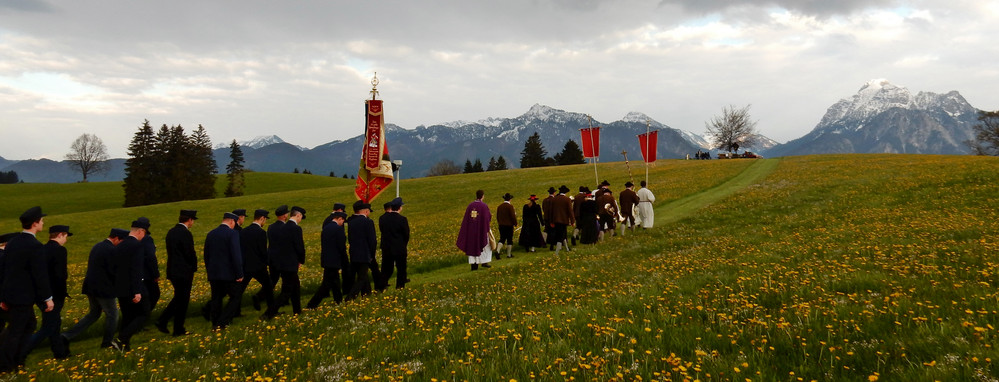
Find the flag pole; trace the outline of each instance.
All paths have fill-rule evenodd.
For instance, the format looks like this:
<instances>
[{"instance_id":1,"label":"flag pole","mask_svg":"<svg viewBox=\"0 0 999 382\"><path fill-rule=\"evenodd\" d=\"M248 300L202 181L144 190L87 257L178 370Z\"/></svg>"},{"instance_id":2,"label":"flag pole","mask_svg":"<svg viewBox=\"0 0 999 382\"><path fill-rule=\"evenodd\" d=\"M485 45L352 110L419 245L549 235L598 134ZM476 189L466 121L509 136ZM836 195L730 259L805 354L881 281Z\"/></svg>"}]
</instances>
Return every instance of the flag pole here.
<instances>
[{"instance_id":1,"label":"flag pole","mask_svg":"<svg viewBox=\"0 0 999 382\"><path fill-rule=\"evenodd\" d=\"M647 117L647 124L645 156L646 182L648 185L649 177L649 169L648 158L650 157L651 153L649 148L651 139L650 132L650 121Z\"/></svg>"},{"instance_id":2,"label":"flag pole","mask_svg":"<svg viewBox=\"0 0 999 382\"><path fill-rule=\"evenodd\" d=\"M594 156L590 158L593 163L594 167L595 181L595 185L600 183L598 174L596 161L598 156L595 150L593 135L592 119L590 115L587 115L588 119L588 123L589 127L587 131L590 137L590 144L591 152Z\"/></svg>"}]
</instances>

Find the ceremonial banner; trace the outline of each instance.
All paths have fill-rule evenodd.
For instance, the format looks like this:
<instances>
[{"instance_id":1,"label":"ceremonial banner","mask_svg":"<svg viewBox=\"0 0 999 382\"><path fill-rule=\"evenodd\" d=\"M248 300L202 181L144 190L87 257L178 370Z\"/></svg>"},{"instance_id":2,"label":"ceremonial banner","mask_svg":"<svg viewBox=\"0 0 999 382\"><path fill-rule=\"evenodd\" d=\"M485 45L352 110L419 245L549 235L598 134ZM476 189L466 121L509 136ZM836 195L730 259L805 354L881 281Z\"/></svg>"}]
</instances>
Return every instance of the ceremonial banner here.
<instances>
[{"instance_id":1,"label":"ceremonial banner","mask_svg":"<svg viewBox=\"0 0 999 382\"><path fill-rule=\"evenodd\" d=\"M364 145L360 162L358 175L356 179L355 193L357 197L365 203L369 203L393 182L392 168L385 139L385 134L382 104L382 100L366 100L365 104L366 122Z\"/></svg>"},{"instance_id":2,"label":"ceremonial banner","mask_svg":"<svg viewBox=\"0 0 999 382\"><path fill-rule=\"evenodd\" d=\"M647 133L638 135L642 155L646 163L651 163L657 161L657 142L658 130Z\"/></svg>"},{"instance_id":3,"label":"ceremonial banner","mask_svg":"<svg viewBox=\"0 0 999 382\"><path fill-rule=\"evenodd\" d=\"M590 158L599 157L599 131L600 127L592 127L590 128L585 128L581 129L580 128L583 154L584 158Z\"/></svg>"}]
</instances>

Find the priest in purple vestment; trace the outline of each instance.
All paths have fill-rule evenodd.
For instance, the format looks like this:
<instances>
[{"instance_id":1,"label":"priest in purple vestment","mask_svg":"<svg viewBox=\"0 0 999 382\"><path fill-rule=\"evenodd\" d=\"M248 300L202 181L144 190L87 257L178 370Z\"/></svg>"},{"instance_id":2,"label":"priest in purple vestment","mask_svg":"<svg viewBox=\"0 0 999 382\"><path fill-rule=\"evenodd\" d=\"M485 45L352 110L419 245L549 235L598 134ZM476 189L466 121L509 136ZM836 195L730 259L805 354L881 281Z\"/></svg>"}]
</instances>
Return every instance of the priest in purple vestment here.
<instances>
[{"instance_id":1,"label":"priest in purple vestment","mask_svg":"<svg viewBox=\"0 0 999 382\"><path fill-rule=\"evenodd\" d=\"M492 252L489 241L491 216L490 210L486 203L483 203L484 191L478 190L476 193L476 200L469 204L465 212L456 243L457 247L467 255L473 271L478 269L480 265L485 268L490 268L489 262L491 262L492 256Z\"/></svg>"}]
</instances>

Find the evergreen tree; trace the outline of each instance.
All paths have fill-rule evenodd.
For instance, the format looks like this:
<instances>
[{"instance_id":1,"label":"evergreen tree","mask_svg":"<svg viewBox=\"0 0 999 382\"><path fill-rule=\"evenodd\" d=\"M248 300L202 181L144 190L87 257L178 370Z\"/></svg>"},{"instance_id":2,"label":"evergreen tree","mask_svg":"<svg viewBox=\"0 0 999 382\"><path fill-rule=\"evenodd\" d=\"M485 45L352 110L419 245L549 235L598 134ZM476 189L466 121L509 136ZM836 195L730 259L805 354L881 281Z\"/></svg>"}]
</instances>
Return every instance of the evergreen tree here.
<instances>
[{"instance_id":1,"label":"evergreen tree","mask_svg":"<svg viewBox=\"0 0 999 382\"><path fill-rule=\"evenodd\" d=\"M307 174L311 175L312 174L307 168L302 171L302 174Z\"/></svg>"},{"instance_id":2,"label":"evergreen tree","mask_svg":"<svg viewBox=\"0 0 999 382\"><path fill-rule=\"evenodd\" d=\"M496 166L495 170L506 170L509 168L505 159L502 155L500 156L499 156L496 162Z\"/></svg>"},{"instance_id":3,"label":"evergreen tree","mask_svg":"<svg viewBox=\"0 0 999 382\"><path fill-rule=\"evenodd\" d=\"M546 159L547 153L541 141L539 134L536 132L529 137L525 143L525 146L521 154L520 168L542 167L546 165Z\"/></svg>"},{"instance_id":4,"label":"evergreen tree","mask_svg":"<svg viewBox=\"0 0 999 382\"><path fill-rule=\"evenodd\" d=\"M472 166L472 171L475 172L482 172L484 171L483 166L481 160L477 159L476 159L475 163Z\"/></svg>"},{"instance_id":5,"label":"evergreen tree","mask_svg":"<svg viewBox=\"0 0 999 382\"><path fill-rule=\"evenodd\" d=\"M129 158L125 161L125 175L123 186L125 193L124 207L144 205L155 203L156 185L154 181L156 174L154 168L156 159L155 154L155 134L148 120L145 120L133 137L128 147Z\"/></svg>"},{"instance_id":6,"label":"evergreen tree","mask_svg":"<svg viewBox=\"0 0 999 382\"><path fill-rule=\"evenodd\" d=\"M197 199L207 199L214 198L216 194L215 185L215 176L218 172L217 164L214 158L213 147L212 142L204 127L200 123L198 127L194 132L188 141L190 154L193 160L189 169L192 180L192 191L189 196L185 196L182 200Z\"/></svg>"},{"instance_id":7,"label":"evergreen tree","mask_svg":"<svg viewBox=\"0 0 999 382\"><path fill-rule=\"evenodd\" d=\"M466 159L466 162L464 166L463 173L470 173L475 172L474 169L472 162L470 160Z\"/></svg>"},{"instance_id":8,"label":"evergreen tree","mask_svg":"<svg viewBox=\"0 0 999 382\"><path fill-rule=\"evenodd\" d=\"M0 171L0 184L15 184L19 182L19 177L16 171L10 170L12 171Z\"/></svg>"},{"instance_id":9,"label":"evergreen tree","mask_svg":"<svg viewBox=\"0 0 999 382\"><path fill-rule=\"evenodd\" d=\"M334 171L330 171L329 173L329 177L335 177Z\"/></svg>"},{"instance_id":10,"label":"evergreen tree","mask_svg":"<svg viewBox=\"0 0 999 382\"><path fill-rule=\"evenodd\" d=\"M296 168L298 167L294 168L293 173L295 174L299 174L300 172L298 168Z\"/></svg>"},{"instance_id":11,"label":"evergreen tree","mask_svg":"<svg viewBox=\"0 0 999 382\"><path fill-rule=\"evenodd\" d=\"M345 172L342 177L344 179L348 179L348 176Z\"/></svg>"},{"instance_id":12,"label":"evergreen tree","mask_svg":"<svg viewBox=\"0 0 999 382\"><path fill-rule=\"evenodd\" d=\"M227 197L238 196L243 195L244 181L244 156L239 144L234 138L230 145L230 162L226 167L227 178L228 182L227 187L223 194Z\"/></svg>"},{"instance_id":13,"label":"evergreen tree","mask_svg":"<svg viewBox=\"0 0 999 382\"><path fill-rule=\"evenodd\" d=\"M555 155L555 160L557 165L561 165L582 164L586 162L582 151L579 145L573 140L566 141L566 143L561 153Z\"/></svg>"},{"instance_id":14,"label":"evergreen tree","mask_svg":"<svg viewBox=\"0 0 999 382\"><path fill-rule=\"evenodd\" d=\"M487 166L486 171L495 171L496 169L496 162L495 157L490 157L490 159Z\"/></svg>"}]
</instances>

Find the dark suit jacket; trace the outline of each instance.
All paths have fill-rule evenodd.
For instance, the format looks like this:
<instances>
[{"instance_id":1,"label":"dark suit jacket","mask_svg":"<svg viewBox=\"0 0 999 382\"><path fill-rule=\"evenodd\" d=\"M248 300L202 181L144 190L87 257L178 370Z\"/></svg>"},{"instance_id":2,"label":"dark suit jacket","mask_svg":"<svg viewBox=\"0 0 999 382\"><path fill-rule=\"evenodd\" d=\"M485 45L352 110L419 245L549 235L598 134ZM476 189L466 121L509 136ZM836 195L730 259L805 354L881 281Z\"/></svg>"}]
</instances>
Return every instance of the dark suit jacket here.
<instances>
[{"instance_id":1,"label":"dark suit jacket","mask_svg":"<svg viewBox=\"0 0 999 382\"><path fill-rule=\"evenodd\" d=\"M289 272L298 270L299 264L304 264L305 260L305 249L302 228L292 220L290 220L284 224L279 233L279 246L276 252L276 257L271 258L273 265L277 270Z\"/></svg>"},{"instance_id":2,"label":"dark suit jacket","mask_svg":"<svg viewBox=\"0 0 999 382\"><path fill-rule=\"evenodd\" d=\"M0 300L11 305L30 305L43 302L52 296L43 254L43 246L32 234L23 232L11 238L8 242L0 269L0 282L2 293Z\"/></svg>"},{"instance_id":3,"label":"dark suit jacket","mask_svg":"<svg viewBox=\"0 0 999 382\"><path fill-rule=\"evenodd\" d=\"M143 246L143 279L148 282L152 282L161 276L158 265L158 260L155 253L156 249L153 238L148 233L141 242Z\"/></svg>"},{"instance_id":4,"label":"dark suit jacket","mask_svg":"<svg viewBox=\"0 0 999 382\"><path fill-rule=\"evenodd\" d=\"M55 298L64 298L69 297L67 289L68 272L67 255L67 249L58 243L50 240L43 247L46 265L52 296Z\"/></svg>"},{"instance_id":5,"label":"dark suit jacket","mask_svg":"<svg viewBox=\"0 0 999 382\"><path fill-rule=\"evenodd\" d=\"M245 274L255 273L265 269L268 264L268 259L267 234L261 226L252 222L244 229L239 231L240 239L240 245L242 253L244 270Z\"/></svg>"},{"instance_id":6,"label":"dark suit jacket","mask_svg":"<svg viewBox=\"0 0 999 382\"><path fill-rule=\"evenodd\" d=\"M221 223L220 225L208 233L205 241L203 254L208 281L234 281L243 277L243 267L239 233L235 230Z\"/></svg>"},{"instance_id":7,"label":"dark suit jacket","mask_svg":"<svg viewBox=\"0 0 999 382\"><path fill-rule=\"evenodd\" d=\"M572 204L572 200L563 194L558 194L553 200L551 206L551 216L546 215L545 218L546 222L550 225L554 223L569 225L574 224L575 220Z\"/></svg>"},{"instance_id":8,"label":"dark suit jacket","mask_svg":"<svg viewBox=\"0 0 999 382\"><path fill-rule=\"evenodd\" d=\"M410 230L407 218L399 213L395 212L390 212L381 216L379 220L379 227L381 235L381 247L383 256L389 256L397 259L407 257L407 248L410 237Z\"/></svg>"},{"instance_id":9,"label":"dark suit jacket","mask_svg":"<svg viewBox=\"0 0 999 382\"><path fill-rule=\"evenodd\" d=\"M268 257L270 261L269 265L273 266L274 262L278 255L279 248L281 245L281 237L280 233L286 223L277 219L276 221L268 226L267 235L269 245L268 248Z\"/></svg>"},{"instance_id":10,"label":"dark suit jacket","mask_svg":"<svg viewBox=\"0 0 999 382\"><path fill-rule=\"evenodd\" d=\"M168 231L165 239L167 255L167 264L166 269L167 279L176 280L193 280L195 272L197 271L197 260L193 235L190 230L184 224L179 223Z\"/></svg>"},{"instance_id":11,"label":"dark suit jacket","mask_svg":"<svg viewBox=\"0 0 999 382\"><path fill-rule=\"evenodd\" d=\"M344 269L348 261L346 245L346 236L344 227L331 221L323 227L321 235L321 266L325 268Z\"/></svg>"},{"instance_id":12,"label":"dark suit jacket","mask_svg":"<svg viewBox=\"0 0 999 382\"><path fill-rule=\"evenodd\" d=\"M131 301L135 294L147 295L147 291L143 283L143 268L145 252L143 244L139 240L132 236L128 236L125 240L115 247L113 260L115 272L114 282L115 288L115 296L124 301Z\"/></svg>"},{"instance_id":13,"label":"dark suit jacket","mask_svg":"<svg viewBox=\"0 0 999 382\"><path fill-rule=\"evenodd\" d=\"M348 240L350 245L349 249L350 263L369 264L374 261L377 242L375 227L374 222L369 218L363 215L356 214L349 217L346 223L347 224Z\"/></svg>"},{"instance_id":14,"label":"dark suit jacket","mask_svg":"<svg viewBox=\"0 0 999 382\"><path fill-rule=\"evenodd\" d=\"M115 297L114 279L115 271L113 261L114 257L115 247L109 240L105 239L93 246L89 256L87 269L82 288L82 293L84 294L102 298L111 298Z\"/></svg>"}]
</instances>

